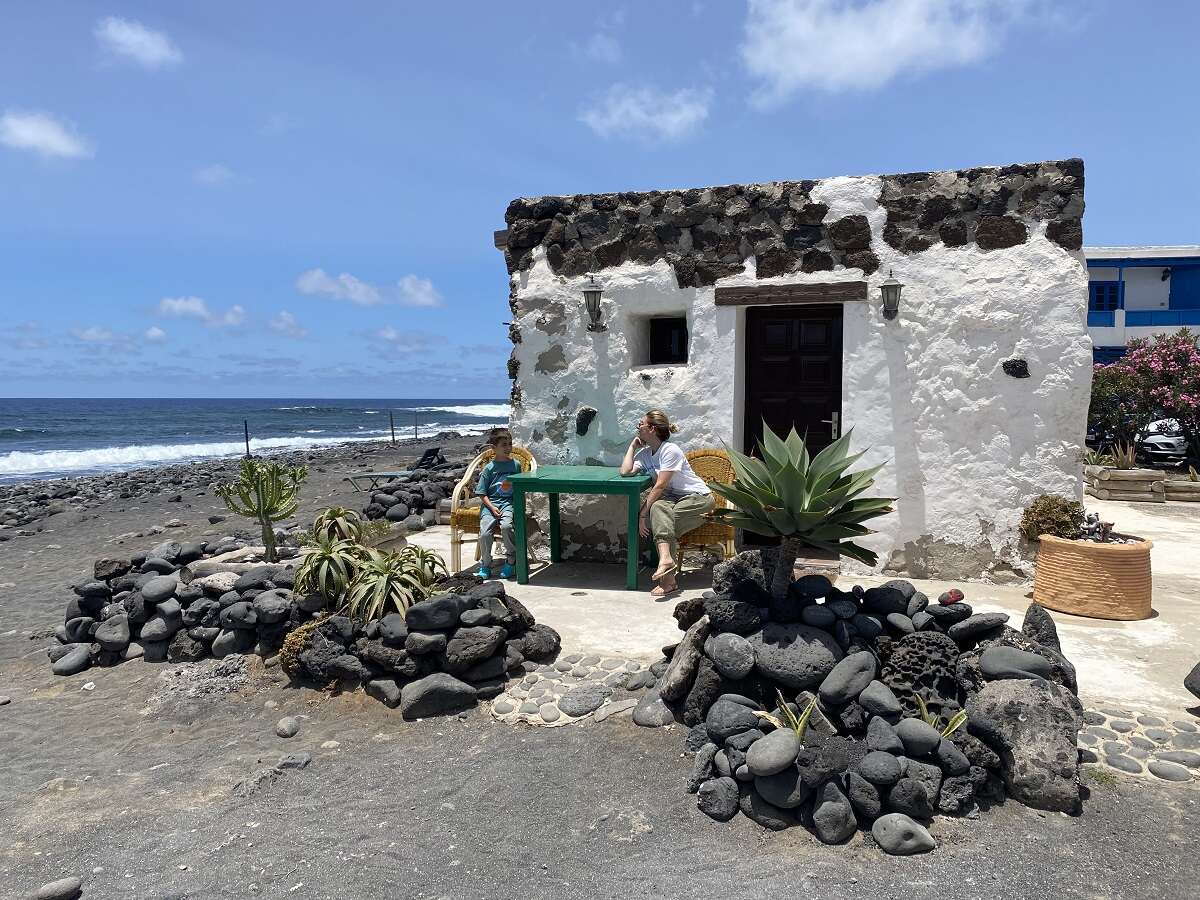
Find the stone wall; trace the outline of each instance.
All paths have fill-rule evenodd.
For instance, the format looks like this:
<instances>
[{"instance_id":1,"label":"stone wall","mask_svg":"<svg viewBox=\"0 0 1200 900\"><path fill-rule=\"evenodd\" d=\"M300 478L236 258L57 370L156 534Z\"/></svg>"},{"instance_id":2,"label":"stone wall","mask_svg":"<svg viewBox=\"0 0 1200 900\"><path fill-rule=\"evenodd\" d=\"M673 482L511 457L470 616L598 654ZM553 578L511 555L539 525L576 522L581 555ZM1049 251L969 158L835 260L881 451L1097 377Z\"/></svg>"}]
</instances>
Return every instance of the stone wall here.
<instances>
[{"instance_id":1,"label":"stone wall","mask_svg":"<svg viewBox=\"0 0 1200 900\"><path fill-rule=\"evenodd\" d=\"M873 541L885 569L919 576L1021 578L1026 572L1016 529L1022 507L1043 491L1079 494L1077 451L1082 444L1090 371L1090 343L1086 332L1087 276L1082 258L1083 166L1079 159L995 168L666 191L514 200L506 213L512 323L513 430L543 462L617 462L643 410L661 405L682 425L678 440L686 448L741 443L744 385L744 308L714 305L715 287L867 281L869 300L844 303L842 417L870 458L888 464L879 480L880 491L898 497L897 513L880 522ZM624 513L613 501L586 498L563 503L567 552L605 556L623 543ZM644 365L646 319L656 315L686 316L690 345L687 365ZM587 332L581 289L590 273L603 285L606 332ZM888 322L878 314L878 285L890 270L905 285L900 316Z\"/></svg>"}]
</instances>

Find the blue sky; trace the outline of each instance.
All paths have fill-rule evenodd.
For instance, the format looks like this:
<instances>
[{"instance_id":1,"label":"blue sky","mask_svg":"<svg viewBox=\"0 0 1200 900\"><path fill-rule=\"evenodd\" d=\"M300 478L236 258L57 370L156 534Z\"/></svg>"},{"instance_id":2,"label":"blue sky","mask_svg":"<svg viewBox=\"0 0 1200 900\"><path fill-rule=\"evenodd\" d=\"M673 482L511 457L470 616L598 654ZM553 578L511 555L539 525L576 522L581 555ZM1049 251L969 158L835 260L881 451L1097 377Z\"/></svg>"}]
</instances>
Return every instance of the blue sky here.
<instances>
[{"instance_id":1,"label":"blue sky","mask_svg":"<svg viewBox=\"0 0 1200 900\"><path fill-rule=\"evenodd\" d=\"M1038 2L1034 0L761 0L633 4L207 2L203 4L40 2L0 6L0 395L17 396L501 397L507 395L507 280L492 234L514 196L687 186L945 168L1082 156L1087 166L1085 241L1090 244L1198 242L1200 120L1193 114L1199 9L1195 3Z\"/></svg>"}]
</instances>

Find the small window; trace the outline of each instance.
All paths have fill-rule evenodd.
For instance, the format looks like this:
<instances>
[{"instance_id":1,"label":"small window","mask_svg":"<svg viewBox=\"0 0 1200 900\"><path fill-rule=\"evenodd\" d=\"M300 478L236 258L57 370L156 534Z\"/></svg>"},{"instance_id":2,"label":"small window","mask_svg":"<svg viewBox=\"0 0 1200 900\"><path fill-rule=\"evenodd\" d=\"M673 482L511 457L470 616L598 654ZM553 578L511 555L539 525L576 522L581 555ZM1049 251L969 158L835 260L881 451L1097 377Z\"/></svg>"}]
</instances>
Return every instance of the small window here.
<instances>
[{"instance_id":1,"label":"small window","mask_svg":"<svg viewBox=\"0 0 1200 900\"><path fill-rule=\"evenodd\" d=\"M1094 281L1089 283L1089 310L1099 312L1113 311L1120 308L1120 281Z\"/></svg>"},{"instance_id":2,"label":"small window","mask_svg":"<svg viewBox=\"0 0 1200 900\"><path fill-rule=\"evenodd\" d=\"M649 322L648 363L652 365L657 364L677 364L686 363L688 359L688 337L686 317L673 318L651 318Z\"/></svg>"}]
</instances>

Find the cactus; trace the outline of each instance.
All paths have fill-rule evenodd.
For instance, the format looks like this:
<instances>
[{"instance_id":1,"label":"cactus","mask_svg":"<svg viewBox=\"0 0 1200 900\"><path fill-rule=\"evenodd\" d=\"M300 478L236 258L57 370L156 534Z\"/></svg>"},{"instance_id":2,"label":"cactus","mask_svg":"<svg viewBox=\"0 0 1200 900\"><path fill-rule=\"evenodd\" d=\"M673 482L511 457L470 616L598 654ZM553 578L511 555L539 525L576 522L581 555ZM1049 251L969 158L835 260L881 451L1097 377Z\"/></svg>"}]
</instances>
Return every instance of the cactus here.
<instances>
[{"instance_id":1,"label":"cactus","mask_svg":"<svg viewBox=\"0 0 1200 900\"><path fill-rule=\"evenodd\" d=\"M290 467L248 457L242 460L239 481L216 486L215 492L235 514L257 520L261 527L267 562L277 562L273 523L292 516L298 507L300 486L307 476L306 466Z\"/></svg>"}]
</instances>

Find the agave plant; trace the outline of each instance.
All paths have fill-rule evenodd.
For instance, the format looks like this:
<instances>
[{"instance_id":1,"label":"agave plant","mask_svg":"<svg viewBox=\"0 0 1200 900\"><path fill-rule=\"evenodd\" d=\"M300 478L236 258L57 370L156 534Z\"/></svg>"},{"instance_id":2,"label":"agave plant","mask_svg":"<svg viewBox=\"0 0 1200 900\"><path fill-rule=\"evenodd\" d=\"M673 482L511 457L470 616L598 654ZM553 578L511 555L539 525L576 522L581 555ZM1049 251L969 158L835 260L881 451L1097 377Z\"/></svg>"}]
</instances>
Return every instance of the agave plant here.
<instances>
[{"instance_id":1,"label":"agave plant","mask_svg":"<svg viewBox=\"0 0 1200 900\"><path fill-rule=\"evenodd\" d=\"M397 552L385 553L372 549L364 549L361 564L346 593L345 612L359 621L366 622L383 617L391 608L403 614L413 604L427 598L435 581L447 573L444 562L438 554L421 548L406 546Z\"/></svg>"},{"instance_id":2,"label":"agave plant","mask_svg":"<svg viewBox=\"0 0 1200 900\"><path fill-rule=\"evenodd\" d=\"M338 506L332 506L322 510L315 519L312 528L314 541L318 535L324 534L336 540L348 540L361 543L363 535L363 523L360 515L353 510Z\"/></svg>"},{"instance_id":3,"label":"agave plant","mask_svg":"<svg viewBox=\"0 0 1200 900\"><path fill-rule=\"evenodd\" d=\"M755 715L770 723L777 729L791 728L803 744L810 718L817 704L817 697L814 696L804 710L798 714L793 710L779 690L777 688L777 694L779 702L779 709L782 714L782 718L766 712L754 711Z\"/></svg>"},{"instance_id":4,"label":"agave plant","mask_svg":"<svg viewBox=\"0 0 1200 900\"><path fill-rule=\"evenodd\" d=\"M1114 465L1114 458L1110 455L1096 450L1088 449L1082 455L1082 459L1085 465L1106 467Z\"/></svg>"},{"instance_id":5,"label":"agave plant","mask_svg":"<svg viewBox=\"0 0 1200 900\"><path fill-rule=\"evenodd\" d=\"M1111 453L1112 460L1112 464L1116 469L1126 470L1136 468L1137 464L1137 453L1136 446L1132 443L1120 443L1113 446Z\"/></svg>"},{"instance_id":6,"label":"agave plant","mask_svg":"<svg viewBox=\"0 0 1200 900\"><path fill-rule=\"evenodd\" d=\"M265 555L268 562L276 562L274 523L292 516L298 507L300 486L307 476L306 466L292 467L247 457L242 460L238 481L216 486L215 492L235 514L258 520L261 527Z\"/></svg>"},{"instance_id":7,"label":"agave plant","mask_svg":"<svg viewBox=\"0 0 1200 900\"><path fill-rule=\"evenodd\" d=\"M874 485L874 476L883 466L852 472L850 468L864 453L850 454L851 429L811 458L803 440L793 428L783 440L764 423L761 460L729 450L736 476L731 484L714 483L710 486L734 506L713 511L714 520L765 536L778 536L781 540L779 556L771 584L771 594L781 601L787 593L796 556L806 547L835 552L870 565L875 565L877 553L850 540L873 533L861 523L892 511L893 498L867 498L860 496Z\"/></svg>"},{"instance_id":8,"label":"agave plant","mask_svg":"<svg viewBox=\"0 0 1200 900\"><path fill-rule=\"evenodd\" d=\"M321 594L330 606L338 606L360 566L363 548L353 541L333 538L328 532L317 533L313 546L305 555L297 571L295 582L295 590L305 593L315 592Z\"/></svg>"}]
</instances>

